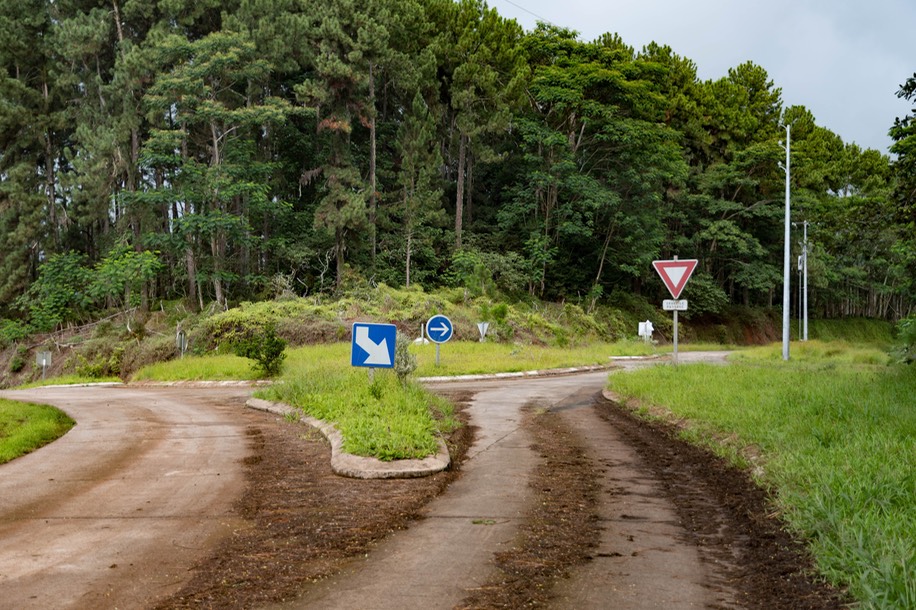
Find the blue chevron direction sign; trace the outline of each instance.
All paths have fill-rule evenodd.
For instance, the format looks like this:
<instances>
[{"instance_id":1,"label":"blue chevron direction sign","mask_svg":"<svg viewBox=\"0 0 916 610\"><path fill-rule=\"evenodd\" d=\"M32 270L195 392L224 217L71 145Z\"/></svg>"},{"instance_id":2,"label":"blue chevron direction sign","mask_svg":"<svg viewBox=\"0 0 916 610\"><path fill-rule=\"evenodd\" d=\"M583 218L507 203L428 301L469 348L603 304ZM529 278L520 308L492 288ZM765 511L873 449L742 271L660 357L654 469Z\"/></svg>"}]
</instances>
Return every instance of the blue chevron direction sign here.
<instances>
[{"instance_id":1,"label":"blue chevron direction sign","mask_svg":"<svg viewBox=\"0 0 916 610\"><path fill-rule=\"evenodd\" d=\"M435 343L440 344L449 341L453 333L453 325L449 318L441 314L432 316L428 321L426 327L427 336Z\"/></svg>"},{"instance_id":2,"label":"blue chevron direction sign","mask_svg":"<svg viewBox=\"0 0 916 610\"><path fill-rule=\"evenodd\" d=\"M396 326L392 324L362 323L354 323L352 327L351 360L351 365L357 367L394 368L394 361L396 337Z\"/></svg>"}]
</instances>

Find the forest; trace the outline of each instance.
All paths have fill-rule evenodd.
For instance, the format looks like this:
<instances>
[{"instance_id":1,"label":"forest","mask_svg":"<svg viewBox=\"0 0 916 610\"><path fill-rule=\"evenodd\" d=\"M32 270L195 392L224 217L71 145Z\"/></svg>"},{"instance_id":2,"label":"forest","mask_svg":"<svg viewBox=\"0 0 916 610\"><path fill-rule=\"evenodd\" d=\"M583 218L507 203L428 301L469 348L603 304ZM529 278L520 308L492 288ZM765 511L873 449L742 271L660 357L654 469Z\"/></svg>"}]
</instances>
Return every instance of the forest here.
<instances>
[{"instance_id":1,"label":"forest","mask_svg":"<svg viewBox=\"0 0 916 610\"><path fill-rule=\"evenodd\" d=\"M685 293L694 314L715 314L732 305L781 308L786 126L791 128L791 172L793 290L806 222L810 311L820 317L866 316L896 320L916 312L916 110L889 126L893 157L843 141L802 106L787 106L764 68L749 61L716 80L699 80L695 63L659 42L637 50L613 33L585 42L574 31L543 24L528 32L479 0L1 0L0 15L0 321L4 329L48 330L107 310L179 299L196 310L271 297L284 291L302 295L335 293L358 281L401 286L482 286L512 297L574 301L590 307L628 293L660 300L665 294L650 261L675 256L701 261ZM902 75L899 96L916 102L916 74Z\"/></svg>"}]
</instances>

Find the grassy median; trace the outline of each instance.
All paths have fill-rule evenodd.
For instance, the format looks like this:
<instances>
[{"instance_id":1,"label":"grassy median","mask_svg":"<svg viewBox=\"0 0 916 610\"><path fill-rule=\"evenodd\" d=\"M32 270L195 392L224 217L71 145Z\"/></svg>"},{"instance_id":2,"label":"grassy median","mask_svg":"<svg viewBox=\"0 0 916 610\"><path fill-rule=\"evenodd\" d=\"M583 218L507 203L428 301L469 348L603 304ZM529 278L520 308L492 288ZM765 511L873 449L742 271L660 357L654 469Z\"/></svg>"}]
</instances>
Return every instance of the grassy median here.
<instances>
[{"instance_id":1,"label":"grassy median","mask_svg":"<svg viewBox=\"0 0 916 610\"><path fill-rule=\"evenodd\" d=\"M75 422L61 411L53 407L0 399L0 464L5 463L32 451L60 437L73 427Z\"/></svg>"}]
</instances>

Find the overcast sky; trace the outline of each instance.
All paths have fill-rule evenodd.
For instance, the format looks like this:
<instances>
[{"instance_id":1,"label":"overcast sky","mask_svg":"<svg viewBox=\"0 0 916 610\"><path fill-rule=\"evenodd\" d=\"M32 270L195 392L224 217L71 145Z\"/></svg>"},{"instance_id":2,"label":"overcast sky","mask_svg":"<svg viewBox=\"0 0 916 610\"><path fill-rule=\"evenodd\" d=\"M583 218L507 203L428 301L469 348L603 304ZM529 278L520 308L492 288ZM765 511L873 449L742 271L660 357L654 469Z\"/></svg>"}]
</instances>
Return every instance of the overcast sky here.
<instances>
[{"instance_id":1,"label":"overcast sky","mask_svg":"<svg viewBox=\"0 0 916 610\"><path fill-rule=\"evenodd\" d=\"M818 123L840 135L844 141L886 153L892 141L886 133L896 118L906 115L913 106L895 96L900 84L916 72L916 48L911 44L916 34L916 0L496 0L487 0L502 16L515 19L527 30L533 29L539 19L579 31L581 40L590 41L607 32L618 33L626 44L638 50L651 41L670 46L677 54L695 61L701 81L726 76L728 69L750 60L765 69L776 87L782 89L783 106L804 105L813 113Z\"/></svg>"}]
</instances>

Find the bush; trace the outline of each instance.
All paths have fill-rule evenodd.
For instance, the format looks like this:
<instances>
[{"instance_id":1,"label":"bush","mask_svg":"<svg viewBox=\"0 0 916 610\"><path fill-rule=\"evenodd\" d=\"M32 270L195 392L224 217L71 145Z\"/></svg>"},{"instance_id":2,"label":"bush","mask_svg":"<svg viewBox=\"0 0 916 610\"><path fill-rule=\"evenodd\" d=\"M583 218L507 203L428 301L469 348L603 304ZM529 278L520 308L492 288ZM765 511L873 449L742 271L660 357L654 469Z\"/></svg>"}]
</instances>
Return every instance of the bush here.
<instances>
[{"instance_id":1,"label":"bush","mask_svg":"<svg viewBox=\"0 0 916 610\"><path fill-rule=\"evenodd\" d=\"M271 323L262 332L253 334L246 338L238 339L232 344L233 351L238 356L256 361L253 368L265 377L276 377L281 371L286 355L284 351L287 345L286 341L278 337L275 326Z\"/></svg>"},{"instance_id":2,"label":"bush","mask_svg":"<svg viewBox=\"0 0 916 610\"><path fill-rule=\"evenodd\" d=\"M729 305L728 296L709 274L701 271L694 274L686 286L682 298L687 299L689 303L689 309L682 314L686 320L709 314L717 315L722 313Z\"/></svg>"},{"instance_id":3,"label":"bush","mask_svg":"<svg viewBox=\"0 0 916 610\"><path fill-rule=\"evenodd\" d=\"M409 351L411 341L405 333L398 333L396 339L394 369L395 373L402 384L406 385L408 376L414 372L418 366L416 356Z\"/></svg>"},{"instance_id":4,"label":"bush","mask_svg":"<svg viewBox=\"0 0 916 610\"><path fill-rule=\"evenodd\" d=\"M916 316L911 316L899 321L897 328L897 346L894 352L895 359L900 362L910 364L916 361Z\"/></svg>"},{"instance_id":5,"label":"bush","mask_svg":"<svg viewBox=\"0 0 916 610\"><path fill-rule=\"evenodd\" d=\"M9 363L9 371L12 373L19 373L25 368L26 364L27 349L22 345L16 347L15 353Z\"/></svg>"},{"instance_id":6,"label":"bush","mask_svg":"<svg viewBox=\"0 0 916 610\"><path fill-rule=\"evenodd\" d=\"M0 350L26 338L31 334L32 330L30 326L18 321L7 319L0 319Z\"/></svg>"}]
</instances>

